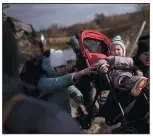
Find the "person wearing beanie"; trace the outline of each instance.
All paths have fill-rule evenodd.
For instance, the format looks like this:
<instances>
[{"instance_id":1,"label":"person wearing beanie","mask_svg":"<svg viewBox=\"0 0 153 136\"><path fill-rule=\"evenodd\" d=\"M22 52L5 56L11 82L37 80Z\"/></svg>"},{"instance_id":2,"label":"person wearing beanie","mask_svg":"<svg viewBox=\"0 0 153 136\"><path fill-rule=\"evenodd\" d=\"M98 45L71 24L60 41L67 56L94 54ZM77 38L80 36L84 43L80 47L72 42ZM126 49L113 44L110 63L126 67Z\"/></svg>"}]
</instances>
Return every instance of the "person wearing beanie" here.
<instances>
[{"instance_id":1,"label":"person wearing beanie","mask_svg":"<svg viewBox=\"0 0 153 136\"><path fill-rule=\"evenodd\" d=\"M119 55L124 57L126 53L126 49L124 43L121 38L121 36L117 36L115 37L114 37L111 44L110 45L111 50L111 54L115 56L119 56Z\"/></svg>"},{"instance_id":2,"label":"person wearing beanie","mask_svg":"<svg viewBox=\"0 0 153 136\"><path fill-rule=\"evenodd\" d=\"M120 90L129 91L131 92L132 96L138 96L141 92L141 91L146 85L148 81L148 78L141 76L143 75L137 76L133 76L131 71L126 71L126 72L122 70L116 70L112 72L111 71L110 75L112 79L112 81L114 85L114 87ZM105 73L109 72L108 71L108 67L111 66L117 65L118 66L133 66L133 59L129 57L125 57L126 50L124 44L124 42L122 41L120 36L115 36L117 37L114 37L111 44L110 53L111 56L106 58L99 61L98 67L98 71Z\"/></svg>"},{"instance_id":3,"label":"person wearing beanie","mask_svg":"<svg viewBox=\"0 0 153 136\"><path fill-rule=\"evenodd\" d=\"M143 41L139 41L138 44L137 54L138 56L145 52L149 52L149 40L141 40Z\"/></svg>"},{"instance_id":4,"label":"person wearing beanie","mask_svg":"<svg viewBox=\"0 0 153 136\"><path fill-rule=\"evenodd\" d=\"M149 79L149 74L150 60L149 44L150 40L148 39L144 39L146 40L139 40L138 43L137 53L136 54L133 58L135 65L143 72L144 76L148 77Z\"/></svg>"},{"instance_id":5,"label":"person wearing beanie","mask_svg":"<svg viewBox=\"0 0 153 136\"><path fill-rule=\"evenodd\" d=\"M94 66L74 73L67 73L67 61L66 57L62 51L63 50L57 50L51 49L50 51L50 55L48 58L46 57L43 59L42 64L42 69L46 71L48 75L42 75L39 80L38 83L38 88L41 92L39 97L42 98L46 96L48 97L46 98L49 103L49 101L51 102L58 105L59 107L70 114L71 114L71 110L69 102L69 97L73 96L73 100L77 103L79 104L82 103L83 100L81 92L73 85L82 77L91 73L95 73L96 72L96 68Z\"/></svg>"},{"instance_id":6,"label":"person wearing beanie","mask_svg":"<svg viewBox=\"0 0 153 136\"><path fill-rule=\"evenodd\" d=\"M50 54L49 58L50 64L53 68L57 74L65 74L66 73L67 59L63 52L61 51L63 50L56 50L52 49L50 50Z\"/></svg>"},{"instance_id":7,"label":"person wearing beanie","mask_svg":"<svg viewBox=\"0 0 153 136\"><path fill-rule=\"evenodd\" d=\"M147 36L140 37L138 42L137 44L138 46L136 54L133 58L134 62L134 63L141 71L145 77L150 78L150 72L149 74L150 68L150 49L149 51L150 43L150 35L145 35ZM140 115L146 115L144 114L149 113L149 107L150 109L148 102L147 105L144 101L144 97L142 94L139 98L139 101L142 103L137 104L137 108L136 110L135 114L137 114L136 112L141 113ZM149 81L144 90L142 90L146 93L145 94L149 101L150 95L150 81ZM141 107L141 111L140 109L139 107ZM149 123L148 123L149 125L151 124ZM149 126L148 129L149 131ZM141 106L142 105L144 106Z\"/></svg>"},{"instance_id":8,"label":"person wearing beanie","mask_svg":"<svg viewBox=\"0 0 153 136\"><path fill-rule=\"evenodd\" d=\"M141 36L139 39L139 41L144 40L149 40L150 39L150 35L148 34L149 35Z\"/></svg>"}]
</instances>

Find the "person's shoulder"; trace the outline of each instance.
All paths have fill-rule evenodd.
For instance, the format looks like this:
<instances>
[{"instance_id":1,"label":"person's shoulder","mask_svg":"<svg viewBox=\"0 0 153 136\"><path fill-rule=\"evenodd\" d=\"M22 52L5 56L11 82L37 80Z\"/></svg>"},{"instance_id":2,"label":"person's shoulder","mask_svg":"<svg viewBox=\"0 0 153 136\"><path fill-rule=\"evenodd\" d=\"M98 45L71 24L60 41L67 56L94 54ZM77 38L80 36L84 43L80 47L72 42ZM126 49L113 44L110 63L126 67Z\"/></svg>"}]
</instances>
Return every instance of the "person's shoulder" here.
<instances>
[{"instance_id":1,"label":"person's shoulder","mask_svg":"<svg viewBox=\"0 0 153 136\"><path fill-rule=\"evenodd\" d=\"M133 58L131 57L125 57L123 58L132 59L133 61Z\"/></svg>"},{"instance_id":2,"label":"person's shoulder","mask_svg":"<svg viewBox=\"0 0 153 136\"><path fill-rule=\"evenodd\" d=\"M115 56L115 58L126 59L133 59L131 57L123 56Z\"/></svg>"},{"instance_id":3,"label":"person's shoulder","mask_svg":"<svg viewBox=\"0 0 153 136\"><path fill-rule=\"evenodd\" d=\"M136 60L137 58L136 54L135 56L132 57L133 60Z\"/></svg>"},{"instance_id":4,"label":"person's shoulder","mask_svg":"<svg viewBox=\"0 0 153 136\"><path fill-rule=\"evenodd\" d=\"M133 62L133 59L131 57L127 57L123 56L125 57L121 56L114 56L114 60L120 62Z\"/></svg>"},{"instance_id":5,"label":"person's shoulder","mask_svg":"<svg viewBox=\"0 0 153 136\"><path fill-rule=\"evenodd\" d=\"M132 58L134 62L135 63L133 64L138 66L140 62L140 61L137 55L136 55L133 57Z\"/></svg>"},{"instance_id":6,"label":"person's shoulder","mask_svg":"<svg viewBox=\"0 0 153 136\"><path fill-rule=\"evenodd\" d=\"M42 65L49 65L49 58L43 57L42 61Z\"/></svg>"},{"instance_id":7,"label":"person's shoulder","mask_svg":"<svg viewBox=\"0 0 153 136\"><path fill-rule=\"evenodd\" d=\"M53 76L55 72L53 67L50 65L50 61L49 58L44 57L42 61L42 66L43 70L44 70L49 74L47 75Z\"/></svg>"}]
</instances>

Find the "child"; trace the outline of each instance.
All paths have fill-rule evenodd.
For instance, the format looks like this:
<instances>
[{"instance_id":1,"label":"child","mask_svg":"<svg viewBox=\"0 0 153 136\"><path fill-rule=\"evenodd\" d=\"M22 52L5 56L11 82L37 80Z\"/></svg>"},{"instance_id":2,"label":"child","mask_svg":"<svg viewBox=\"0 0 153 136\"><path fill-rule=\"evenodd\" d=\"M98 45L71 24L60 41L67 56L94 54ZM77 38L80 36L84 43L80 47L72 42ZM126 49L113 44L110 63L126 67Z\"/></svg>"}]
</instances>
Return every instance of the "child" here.
<instances>
[{"instance_id":1,"label":"child","mask_svg":"<svg viewBox=\"0 0 153 136\"><path fill-rule=\"evenodd\" d=\"M134 96L138 96L141 92L142 89L146 86L148 79L149 78L143 77L143 76L141 72L140 73L139 71L137 76L133 76L131 71L116 70L112 72L110 72L110 75L112 79L114 87L121 90L126 90L126 91L130 90L132 95ZM106 58L99 61L98 70L104 73L107 73L108 71L108 67L113 65L124 66L133 66L133 59L125 56L126 51L125 46L120 36L115 36L117 37L114 37L112 42L110 46L110 52L111 56Z\"/></svg>"}]
</instances>

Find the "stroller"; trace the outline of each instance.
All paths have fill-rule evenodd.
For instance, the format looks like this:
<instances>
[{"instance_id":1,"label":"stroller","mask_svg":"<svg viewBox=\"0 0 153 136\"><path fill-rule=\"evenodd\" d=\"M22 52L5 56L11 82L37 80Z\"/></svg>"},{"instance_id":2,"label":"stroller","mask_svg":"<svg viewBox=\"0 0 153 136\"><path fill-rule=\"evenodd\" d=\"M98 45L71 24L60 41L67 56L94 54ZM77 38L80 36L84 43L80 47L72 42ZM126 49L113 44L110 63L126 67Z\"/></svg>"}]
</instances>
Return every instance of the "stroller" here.
<instances>
[{"instance_id":1,"label":"stroller","mask_svg":"<svg viewBox=\"0 0 153 136\"><path fill-rule=\"evenodd\" d=\"M104 58L109 55L109 46L111 41L110 40L108 37L100 32L95 31L91 30L85 30L78 33L76 34L76 38L74 38L67 42L68 45L70 45L76 54L78 62L77 60L77 62L76 67L81 70L82 69L90 66L94 64L99 60L103 58ZM78 63L80 62L81 64Z\"/></svg>"},{"instance_id":2,"label":"stroller","mask_svg":"<svg viewBox=\"0 0 153 136\"><path fill-rule=\"evenodd\" d=\"M90 128L92 124L92 120L96 117L104 117L107 125L111 126L116 124L121 123L121 126L111 132L114 133L149 133L149 125L147 122L149 118L149 116L147 116L149 112L149 102L148 97L146 95L147 92L148 94L148 90L142 92L144 92L139 97L135 98L126 92L121 91L114 88L110 78L109 73L105 74L99 73L98 75L94 75L90 80L94 85L96 89L96 94L93 101L92 106L90 113L86 114L85 115L81 105L78 109L80 116L77 117L82 129L88 129ZM76 69L81 70L92 65L96 63L101 59L104 58L109 55L109 51L110 39L105 35L100 32L99 32L92 30L85 30L76 35L76 39L71 39L68 43L73 49L76 54L77 58ZM105 103L103 107L101 108L96 112L94 111L94 107L97 100L100 106L99 99L102 91L107 90L105 89L110 90L110 92ZM119 69L126 70L130 70L134 73L137 68L135 67L123 67L115 66L109 69L112 70ZM142 111L142 107L139 104L144 105L144 109ZM142 128L146 128L143 132Z\"/></svg>"}]
</instances>

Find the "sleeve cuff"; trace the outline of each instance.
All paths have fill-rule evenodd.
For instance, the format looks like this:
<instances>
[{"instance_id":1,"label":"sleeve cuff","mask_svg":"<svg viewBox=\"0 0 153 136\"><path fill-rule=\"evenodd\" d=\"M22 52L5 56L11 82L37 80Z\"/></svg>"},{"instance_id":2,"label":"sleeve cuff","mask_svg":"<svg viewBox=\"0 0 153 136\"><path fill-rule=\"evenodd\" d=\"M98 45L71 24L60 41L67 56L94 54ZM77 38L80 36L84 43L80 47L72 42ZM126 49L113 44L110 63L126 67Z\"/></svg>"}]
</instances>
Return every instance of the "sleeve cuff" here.
<instances>
[{"instance_id":1,"label":"sleeve cuff","mask_svg":"<svg viewBox=\"0 0 153 136\"><path fill-rule=\"evenodd\" d=\"M73 73L72 76L72 80L73 84L77 84L78 82L78 80L74 79L74 74L76 73Z\"/></svg>"}]
</instances>

